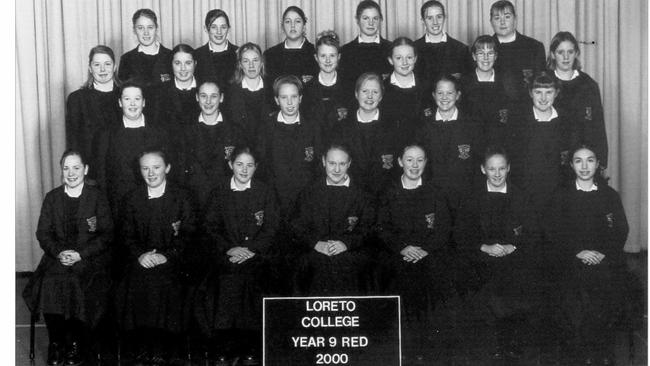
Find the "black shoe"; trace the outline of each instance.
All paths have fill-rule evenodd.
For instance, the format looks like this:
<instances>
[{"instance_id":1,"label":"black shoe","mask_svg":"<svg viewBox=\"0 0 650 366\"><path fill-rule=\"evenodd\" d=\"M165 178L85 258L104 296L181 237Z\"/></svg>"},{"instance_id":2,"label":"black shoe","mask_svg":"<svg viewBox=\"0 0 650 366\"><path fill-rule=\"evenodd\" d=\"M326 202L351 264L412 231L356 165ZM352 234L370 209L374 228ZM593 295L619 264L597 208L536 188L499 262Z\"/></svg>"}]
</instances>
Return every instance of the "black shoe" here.
<instances>
[{"instance_id":1,"label":"black shoe","mask_svg":"<svg viewBox=\"0 0 650 366\"><path fill-rule=\"evenodd\" d=\"M59 344L55 342L49 343L48 350L47 365L52 366L56 366L63 365L63 356L61 348Z\"/></svg>"},{"instance_id":2,"label":"black shoe","mask_svg":"<svg viewBox=\"0 0 650 366\"><path fill-rule=\"evenodd\" d=\"M240 358L240 364L243 366L258 366L261 364L259 358L252 354L249 354L245 356Z\"/></svg>"},{"instance_id":3,"label":"black shoe","mask_svg":"<svg viewBox=\"0 0 650 366\"><path fill-rule=\"evenodd\" d=\"M507 347L505 349L505 354L508 358L515 359L519 359L523 356L523 352L521 348L518 344L514 343L512 343Z\"/></svg>"},{"instance_id":4,"label":"black shoe","mask_svg":"<svg viewBox=\"0 0 650 366\"><path fill-rule=\"evenodd\" d=\"M224 355L217 355L211 360L213 360L214 366L230 366L231 364L230 360Z\"/></svg>"},{"instance_id":5,"label":"black shoe","mask_svg":"<svg viewBox=\"0 0 650 366\"><path fill-rule=\"evenodd\" d=\"M167 364L166 363L166 359L160 354L157 353L152 355L149 361L149 365L155 366L159 366Z\"/></svg>"},{"instance_id":6,"label":"black shoe","mask_svg":"<svg viewBox=\"0 0 650 366\"><path fill-rule=\"evenodd\" d=\"M588 366L596 365L596 363L593 358L589 357L584 360L583 365Z\"/></svg>"},{"instance_id":7,"label":"black shoe","mask_svg":"<svg viewBox=\"0 0 650 366\"><path fill-rule=\"evenodd\" d=\"M79 343L77 342L73 342L68 345L66 352L65 359L65 366L77 366L81 364L83 360L80 350Z\"/></svg>"},{"instance_id":8,"label":"black shoe","mask_svg":"<svg viewBox=\"0 0 650 366\"><path fill-rule=\"evenodd\" d=\"M495 360L500 360L504 358L505 354L505 353L502 347L501 346L497 346L491 353L490 351L490 357Z\"/></svg>"},{"instance_id":9,"label":"black shoe","mask_svg":"<svg viewBox=\"0 0 650 366\"><path fill-rule=\"evenodd\" d=\"M614 359L608 357L604 357L606 358L603 358L601 364L604 366L614 366L615 364Z\"/></svg>"}]
</instances>

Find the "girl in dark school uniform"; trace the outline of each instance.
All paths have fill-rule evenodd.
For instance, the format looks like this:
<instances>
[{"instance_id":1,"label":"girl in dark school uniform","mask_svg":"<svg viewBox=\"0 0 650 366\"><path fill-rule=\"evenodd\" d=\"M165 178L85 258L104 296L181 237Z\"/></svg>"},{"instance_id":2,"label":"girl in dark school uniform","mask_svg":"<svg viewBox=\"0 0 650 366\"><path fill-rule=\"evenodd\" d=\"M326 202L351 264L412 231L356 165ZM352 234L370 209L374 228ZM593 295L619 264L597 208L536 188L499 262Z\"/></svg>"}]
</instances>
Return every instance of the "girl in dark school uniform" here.
<instances>
[{"instance_id":1,"label":"girl in dark school uniform","mask_svg":"<svg viewBox=\"0 0 650 366\"><path fill-rule=\"evenodd\" d=\"M598 84L587 74L582 71L579 58L580 52L578 42L570 32L559 32L551 40L547 62L547 66L560 81L561 93L557 96L556 103L558 108L566 111L572 124L576 125L578 137L593 145L600 159L600 168L607 168L608 147L604 119L604 113Z\"/></svg>"},{"instance_id":2,"label":"girl in dark school uniform","mask_svg":"<svg viewBox=\"0 0 650 366\"><path fill-rule=\"evenodd\" d=\"M183 302L179 266L184 250L197 224L189 193L165 179L171 168L163 151L153 150L142 153L139 158L140 173L146 184L135 189L129 193L124 212L122 228L125 245L128 251L124 259L127 263L126 275L118 287L115 303L118 323L121 329L127 332L128 345L136 348L135 358L137 362L156 364L164 364L178 340L174 336L183 330L182 311Z\"/></svg>"},{"instance_id":3,"label":"girl in dark school uniform","mask_svg":"<svg viewBox=\"0 0 650 366\"><path fill-rule=\"evenodd\" d=\"M138 83L147 88L172 80L171 59L171 51L160 44L157 38L158 25L157 16L151 9L144 8L136 11L132 18L134 32L138 40L138 46L134 49L125 53L121 57L118 72L118 76L120 80L125 81L130 80Z\"/></svg>"},{"instance_id":4,"label":"girl in dark school uniform","mask_svg":"<svg viewBox=\"0 0 650 366\"><path fill-rule=\"evenodd\" d=\"M489 325L490 333L487 340L480 340L482 344L489 343L490 354L494 359L511 358L517 359L522 356L521 340L526 320L532 305L530 301L534 279L533 269L539 247L539 231L535 214L531 208L528 194L508 180L510 166L507 154L501 147L491 146L486 149L481 171L485 176L485 180L478 180L472 195L462 201L455 231L455 237L461 252L468 259L472 269L465 276L473 275L477 278L469 279L474 285L474 294L467 299L476 308L481 320Z\"/></svg>"},{"instance_id":5,"label":"girl in dark school uniform","mask_svg":"<svg viewBox=\"0 0 650 366\"><path fill-rule=\"evenodd\" d=\"M200 82L208 79L215 80L224 88L230 83L236 69L238 47L229 42L228 38L228 34L231 27L227 13L220 9L212 9L206 14L205 21L205 29L209 36L209 41L204 45L196 49L195 55L197 63L196 75Z\"/></svg>"},{"instance_id":6,"label":"girl in dark school uniform","mask_svg":"<svg viewBox=\"0 0 650 366\"><path fill-rule=\"evenodd\" d=\"M345 83L351 87L354 85L360 75L367 72L373 72L379 75L384 79L390 74L392 68L387 59L390 54L391 43L380 36L380 30L383 17L380 6L372 0L364 0L359 3L356 10L356 19L359 30L359 36L345 45L341 49L341 61L340 65L341 75Z\"/></svg>"},{"instance_id":7,"label":"girl in dark school uniform","mask_svg":"<svg viewBox=\"0 0 650 366\"><path fill-rule=\"evenodd\" d=\"M554 191L550 201L549 210L545 216L545 231L551 242L554 257L561 269L559 287L563 321L569 337L570 348L565 352L576 357L571 363L613 365L615 337L616 333L612 327L623 307L621 290L624 286L623 275L625 268L623 249L628 233L628 225L619 194L599 176L599 160L594 146L582 144L570 156L570 165L575 174L575 179Z\"/></svg>"},{"instance_id":8,"label":"girl in dark school uniform","mask_svg":"<svg viewBox=\"0 0 650 366\"><path fill-rule=\"evenodd\" d=\"M427 161L424 149L417 145L409 145L404 147L398 162L403 171L401 177L393 182L382 197L378 217L378 235L391 254L390 265L394 272L388 287L391 294L400 294L402 303L402 310L405 364L429 364L435 360L439 360L439 339L433 339L435 330L441 330L443 318L442 302L450 296L452 288L448 268L449 244L451 224L448 208L442 192L433 185L424 183L422 177Z\"/></svg>"},{"instance_id":9,"label":"girl in dark school uniform","mask_svg":"<svg viewBox=\"0 0 650 366\"><path fill-rule=\"evenodd\" d=\"M82 153L89 165L88 180L95 180L96 176L97 140L102 130L114 127L121 113L117 101L120 93L119 84L115 77L116 67L114 53L110 47L99 45L90 49L87 81L81 88L71 93L68 97L66 107L66 144L69 149L76 149Z\"/></svg>"},{"instance_id":10,"label":"girl in dark school uniform","mask_svg":"<svg viewBox=\"0 0 650 366\"><path fill-rule=\"evenodd\" d=\"M259 364L261 331L262 305L262 294L268 290L268 252L279 224L274 192L267 185L254 178L258 163L251 149L247 147L238 147L233 151L229 164L233 174L230 179L224 179L214 191L207 207L205 219L205 230L209 234L211 265L212 269L199 287L196 298L195 316L203 331L211 340L209 348L212 358L220 362L239 357L240 361L247 365Z\"/></svg>"},{"instance_id":11,"label":"girl in dark school uniform","mask_svg":"<svg viewBox=\"0 0 650 366\"><path fill-rule=\"evenodd\" d=\"M318 72L318 66L315 61L313 55L314 46L305 38L305 27L307 19L302 9L296 6L289 6L284 12L282 16L282 29L286 37L284 41L266 50L264 53L266 64L266 70L268 83L272 84L277 77L287 74L297 76L304 84L312 79Z\"/></svg>"},{"instance_id":12,"label":"girl in dark school uniform","mask_svg":"<svg viewBox=\"0 0 650 366\"><path fill-rule=\"evenodd\" d=\"M44 315L49 337L47 365L80 365L83 361L82 346L86 346L87 332L95 327L103 316L107 307L110 280L108 263L110 259L108 246L112 239L113 227L110 210L104 194L94 187L84 183L89 168L79 151L67 150L60 160L63 184L46 195L41 210L36 235L44 254L37 268L23 292L23 296L31 312Z\"/></svg>"},{"instance_id":13,"label":"girl in dark school uniform","mask_svg":"<svg viewBox=\"0 0 650 366\"><path fill-rule=\"evenodd\" d=\"M325 169L326 177L320 178L301 193L297 203L297 210L292 221L292 227L304 252L297 276L298 292L312 296L358 295L362 289L360 277L366 258L362 251L367 236L375 220L374 212L369 195L359 188L347 173L351 163L351 155L344 146L331 145L322 158L322 163Z\"/></svg>"}]
</instances>

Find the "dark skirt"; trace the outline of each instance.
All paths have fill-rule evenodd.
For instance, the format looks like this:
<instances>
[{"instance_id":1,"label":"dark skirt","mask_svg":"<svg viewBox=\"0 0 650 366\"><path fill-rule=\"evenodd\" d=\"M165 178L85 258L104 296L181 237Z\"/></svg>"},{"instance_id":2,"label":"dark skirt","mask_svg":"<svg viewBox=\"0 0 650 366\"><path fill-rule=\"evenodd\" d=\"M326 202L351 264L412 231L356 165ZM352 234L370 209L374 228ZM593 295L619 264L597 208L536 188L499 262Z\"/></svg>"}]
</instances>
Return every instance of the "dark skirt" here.
<instances>
[{"instance_id":1,"label":"dark skirt","mask_svg":"<svg viewBox=\"0 0 650 366\"><path fill-rule=\"evenodd\" d=\"M302 294L312 296L346 296L361 295L361 274L363 269L367 262L366 256L360 253L349 251L333 256L327 256L314 250L312 250L300 259L299 269L296 275L296 281L298 285L298 291Z\"/></svg>"}]
</instances>

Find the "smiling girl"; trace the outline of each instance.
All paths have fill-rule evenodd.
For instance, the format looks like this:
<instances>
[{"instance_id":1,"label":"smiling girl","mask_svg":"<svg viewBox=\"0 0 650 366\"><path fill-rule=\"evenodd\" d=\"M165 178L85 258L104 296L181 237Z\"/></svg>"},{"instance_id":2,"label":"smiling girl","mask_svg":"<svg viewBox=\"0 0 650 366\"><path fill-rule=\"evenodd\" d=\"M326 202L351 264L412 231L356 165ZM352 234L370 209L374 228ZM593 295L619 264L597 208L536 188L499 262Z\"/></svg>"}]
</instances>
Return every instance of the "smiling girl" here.
<instances>
[{"instance_id":1,"label":"smiling girl","mask_svg":"<svg viewBox=\"0 0 650 366\"><path fill-rule=\"evenodd\" d=\"M229 84L235 72L238 47L229 41L228 36L231 26L229 18L226 12L220 9L212 9L206 14L205 21L205 30L208 34L209 38L208 42L204 45L196 49L195 57L197 62L196 75L199 82L208 79L215 79L219 84L225 87Z\"/></svg>"}]
</instances>

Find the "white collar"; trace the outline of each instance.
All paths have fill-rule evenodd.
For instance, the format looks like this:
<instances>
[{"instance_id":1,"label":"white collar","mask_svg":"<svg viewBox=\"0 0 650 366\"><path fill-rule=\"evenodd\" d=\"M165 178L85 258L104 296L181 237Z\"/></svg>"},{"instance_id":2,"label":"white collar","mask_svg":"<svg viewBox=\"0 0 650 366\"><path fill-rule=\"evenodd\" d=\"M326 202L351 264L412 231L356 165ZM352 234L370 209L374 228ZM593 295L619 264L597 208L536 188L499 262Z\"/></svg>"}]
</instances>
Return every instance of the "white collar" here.
<instances>
[{"instance_id":1,"label":"white collar","mask_svg":"<svg viewBox=\"0 0 650 366\"><path fill-rule=\"evenodd\" d=\"M218 111L218 115L216 119L213 123L207 123L205 119L202 112L199 114L198 121L200 123L202 123L209 126L213 126L219 124L217 123L223 122L223 116L221 112L222 111Z\"/></svg>"},{"instance_id":2,"label":"white collar","mask_svg":"<svg viewBox=\"0 0 650 366\"><path fill-rule=\"evenodd\" d=\"M66 195L72 198L78 198L82 194L83 188L85 183L83 182L74 188L70 188L66 185L64 183L64 191Z\"/></svg>"},{"instance_id":3,"label":"white collar","mask_svg":"<svg viewBox=\"0 0 650 366\"><path fill-rule=\"evenodd\" d=\"M364 41L361 36L360 34L358 37L358 42L361 43L371 43L380 44L380 36L378 33L375 37L375 39L370 41Z\"/></svg>"},{"instance_id":4,"label":"white collar","mask_svg":"<svg viewBox=\"0 0 650 366\"><path fill-rule=\"evenodd\" d=\"M264 88L264 83L262 78L258 76L259 83L258 83L256 87L250 87L247 80L248 80L246 77L242 78L242 82L241 84L242 88L253 92L258 91Z\"/></svg>"},{"instance_id":5,"label":"white collar","mask_svg":"<svg viewBox=\"0 0 650 366\"><path fill-rule=\"evenodd\" d=\"M596 184L592 183L592 186L588 189L584 189L579 185L577 179L576 182L576 188L578 191L582 191L587 192L596 191L598 190L598 186Z\"/></svg>"},{"instance_id":6,"label":"white collar","mask_svg":"<svg viewBox=\"0 0 650 366\"><path fill-rule=\"evenodd\" d=\"M480 82L494 82L495 80L495 72L493 68L492 71L491 76L486 79L481 79L481 78L476 68L475 71L475 72L477 76L477 80Z\"/></svg>"},{"instance_id":7,"label":"white collar","mask_svg":"<svg viewBox=\"0 0 650 366\"><path fill-rule=\"evenodd\" d=\"M401 84L395 75L395 72L392 72L390 78L390 83L399 87L400 88L411 88L416 86L414 74L413 71L410 75L410 79L405 85Z\"/></svg>"},{"instance_id":8,"label":"white collar","mask_svg":"<svg viewBox=\"0 0 650 366\"><path fill-rule=\"evenodd\" d=\"M285 124L290 125L295 124L300 122L300 113L299 113L294 122L287 122L284 117L283 113L281 111L278 113L277 120L277 121Z\"/></svg>"},{"instance_id":9,"label":"white collar","mask_svg":"<svg viewBox=\"0 0 650 366\"><path fill-rule=\"evenodd\" d=\"M335 85L337 81L337 73L338 72L334 71L334 77L331 82L328 83L323 80L322 75L322 70L318 75L318 80L320 84L327 87Z\"/></svg>"},{"instance_id":10,"label":"white collar","mask_svg":"<svg viewBox=\"0 0 650 366\"><path fill-rule=\"evenodd\" d=\"M175 87L180 90L191 90L192 88L196 88L197 84L196 85L196 80L193 76L192 82L189 88L183 88L179 86L178 81L174 78Z\"/></svg>"},{"instance_id":11,"label":"white collar","mask_svg":"<svg viewBox=\"0 0 650 366\"><path fill-rule=\"evenodd\" d=\"M145 118L143 113L137 121L133 121L123 116L123 124L125 128L136 128L145 127Z\"/></svg>"},{"instance_id":12,"label":"white collar","mask_svg":"<svg viewBox=\"0 0 650 366\"><path fill-rule=\"evenodd\" d=\"M154 44L154 51L151 51L148 49L143 48L139 43L138 48L138 52L140 52L149 55L156 55L159 53L160 47L160 43L156 41Z\"/></svg>"},{"instance_id":13,"label":"white collar","mask_svg":"<svg viewBox=\"0 0 650 366\"><path fill-rule=\"evenodd\" d=\"M379 110L378 108L372 117L372 118L365 120L361 118L360 110L358 108L357 110L357 121L361 123L367 123L379 120Z\"/></svg>"},{"instance_id":14,"label":"white collar","mask_svg":"<svg viewBox=\"0 0 650 366\"><path fill-rule=\"evenodd\" d=\"M569 80L573 80L579 76L579 71L574 69L572 74ZM563 79L562 79L558 73L556 68L554 71L555 76L560 80L562 80L567 81Z\"/></svg>"},{"instance_id":15,"label":"white collar","mask_svg":"<svg viewBox=\"0 0 650 366\"><path fill-rule=\"evenodd\" d=\"M558 114L555 108L551 106L552 111L550 117L546 119L538 115L537 109L533 107L534 117L536 121L541 122L548 122L558 117Z\"/></svg>"},{"instance_id":16,"label":"white collar","mask_svg":"<svg viewBox=\"0 0 650 366\"><path fill-rule=\"evenodd\" d=\"M434 40L432 36L428 33L425 33L425 42L428 43L446 43L448 39L447 40L447 36L446 32L443 32L443 34L440 40L438 41Z\"/></svg>"},{"instance_id":17,"label":"white collar","mask_svg":"<svg viewBox=\"0 0 650 366\"><path fill-rule=\"evenodd\" d=\"M326 176L326 185L329 186L340 186L349 187L351 179L350 179L349 175L346 175L346 177L341 183L337 184L332 184Z\"/></svg>"},{"instance_id":18,"label":"white collar","mask_svg":"<svg viewBox=\"0 0 650 366\"><path fill-rule=\"evenodd\" d=\"M164 195L166 187L166 181L165 179L158 187L152 188L148 186L147 185L148 199L150 199L158 198Z\"/></svg>"},{"instance_id":19,"label":"white collar","mask_svg":"<svg viewBox=\"0 0 650 366\"><path fill-rule=\"evenodd\" d=\"M223 52L228 50L229 44L228 40L225 40L224 44L220 46L213 46L212 42L208 41L208 45L210 52L214 53L218 53Z\"/></svg>"},{"instance_id":20,"label":"white collar","mask_svg":"<svg viewBox=\"0 0 650 366\"><path fill-rule=\"evenodd\" d=\"M507 193L507 183L501 188L496 189L491 186L490 184L486 182L487 187L487 191L490 192L503 193Z\"/></svg>"},{"instance_id":21,"label":"white collar","mask_svg":"<svg viewBox=\"0 0 650 366\"><path fill-rule=\"evenodd\" d=\"M247 182L243 188L239 188L236 184L233 176L230 181L230 189L233 191L244 191L251 188L251 183L252 179Z\"/></svg>"},{"instance_id":22,"label":"white collar","mask_svg":"<svg viewBox=\"0 0 650 366\"><path fill-rule=\"evenodd\" d=\"M497 35L497 36L499 43L511 43L515 41L516 39L517 32L516 31L510 36L504 37L502 38L501 36Z\"/></svg>"},{"instance_id":23,"label":"white collar","mask_svg":"<svg viewBox=\"0 0 650 366\"><path fill-rule=\"evenodd\" d=\"M295 47L289 47L286 40L285 38L284 44L284 48L287 49L301 49L303 46L306 40L307 39L303 37L303 39L300 45L301 46Z\"/></svg>"},{"instance_id":24,"label":"white collar","mask_svg":"<svg viewBox=\"0 0 650 366\"><path fill-rule=\"evenodd\" d=\"M436 122L437 121L444 121L442 122L454 121L458 119L458 108L455 108L455 110L451 116L450 118L446 119L443 118L438 109L436 112L435 117Z\"/></svg>"},{"instance_id":25,"label":"white collar","mask_svg":"<svg viewBox=\"0 0 650 366\"><path fill-rule=\"evenodd\" d=\"M415 189L421 186L422 186L423 182L422 177L418 178L418 180L416 184L416 187L412 188L407 188L404 183L404 179L403 174L400 178L401 184L403 189L408 189L406 190Z\"/></svg>"},{"instance_id":26,"label":"white collar","mask_svg":"<svg viewBox=\"0 0 650 366\"><path fill-rule=\"evenodd\" d=\"M113 91L114 87L114 82L99 84L94 81L93 82L93 89L98 91L105 92L109 92Z\"/></svg>"}]
</instances>

